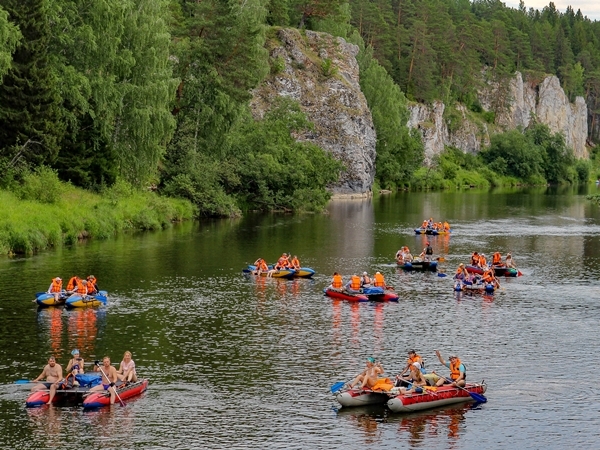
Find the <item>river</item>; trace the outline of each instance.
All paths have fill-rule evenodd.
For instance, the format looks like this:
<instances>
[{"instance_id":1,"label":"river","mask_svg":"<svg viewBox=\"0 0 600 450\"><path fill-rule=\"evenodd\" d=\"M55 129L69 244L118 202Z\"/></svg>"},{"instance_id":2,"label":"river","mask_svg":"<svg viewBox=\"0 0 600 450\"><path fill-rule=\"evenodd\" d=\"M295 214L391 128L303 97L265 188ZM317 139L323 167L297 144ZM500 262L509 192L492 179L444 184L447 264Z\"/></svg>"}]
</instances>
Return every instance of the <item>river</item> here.
<instances>
[{"instance_id":1,"label":"river","mask_svg":"<svg viewBox=\"0 0 600 450\"><path fill-rule=\"evenodd\" d=\"M326 215L251 214L242 219L183 224L161 232L126 235L24 257L0 259L0 448L160 448L313 449L420 448L435 449L595 447L600 444L598 405L598 325L600 317L600 207L584 198L595 186L573 188L532 188L491 192L401 193L359 201L335 201ZM433 351L458 354L467 366L469 380L487 382L487 403L446 408L405 416L378 407L340 409L328 390L333 383L352 379L370 355L381 360L391 376L405 365L408 348L416 348L430 367L444 372ZM141 396L99 411L85 412L79 407L25 408L28 386L14 384L15 379L37 377L50 354L64 366L76 346L88 363L109 354L117 366L125 350L131 350L140 375L150 378L150 389ZM454 294L451 278L429 273L404 273L392 265L395 252L404 244L417 254L428 238L414 235L413 228L429 217L451 222L453 235L429 239L437 256L444 256L449 274L474 251L511 253L524 276L505 280L493 296ZM109 290L109 305L96 309L70 310L51 308L38 311L32 300L34 292L46 289L54 275L67 279L73 274L97 276L100 288ZM400 296L399 303L353 304L328 299L321 294L335 270L347 276L364 271L381 271ZM284 251L298 255L303 265L317 270L313 280L251 279L240 271L260 255L272 262Z\"/></svg>"}]
</instances>

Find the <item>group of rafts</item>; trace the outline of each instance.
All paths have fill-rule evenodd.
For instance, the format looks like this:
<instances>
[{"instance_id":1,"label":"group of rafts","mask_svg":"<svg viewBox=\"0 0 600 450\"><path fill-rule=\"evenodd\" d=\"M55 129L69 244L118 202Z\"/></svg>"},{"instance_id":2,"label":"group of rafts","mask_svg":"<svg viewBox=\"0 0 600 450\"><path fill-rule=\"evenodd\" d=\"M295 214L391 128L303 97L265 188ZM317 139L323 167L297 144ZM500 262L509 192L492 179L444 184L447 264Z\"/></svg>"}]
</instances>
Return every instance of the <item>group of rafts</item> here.
<instances>
[{"instance_id":1,"label":"group of rafts","mask_svg":"<svg viewBox=\"0 0 600 450\"><path fill-rule=\"evenodd\" d=\"M282 278L289 279L298 277L305 278L309 278L313 276L315 272L313 269L306 267L301 267L298 257L289 255L284 252L275 264L269 264L262 258L258 258L254 263L242 271L246 274L250 274L263 277L274 278Z\"/></svg>"},{"instance_id":2,"label":"group of rafts","mask_svg":"<svg viewBox=\"0 0 600 450\"><path fill-rule=\"evenodd\" d=\"M46 292L37 292L35 301L40 307L51 306L57 306L64 305L70 308L90 306L99 306L106 303L108 299L107 295L107 291L102 291L98 289L97 279L92 274L84 280L77 276L73 276L68 282L66 288L63 288L63 283L60 277L53 278L51 284Z\"/></svg>"},{"instance_id":3,"label":"group of rafts","mask_svg":"<svg viewBox=\"0 0 600 450\"><path fill-rule=\"evenodd\" d=\"M471 261L469 265L460 264L454 276L454 291L460 291L493 292L500 287L498 276L513 277L521 276L522 274L515 266L511 253L507 254L503 261L501 252L494 252L492 261L488 263L484 254L474 252L471 256Z\"/></svg>"},{"instance_id":4,"label":"group of rafts","mask_svg":"<svg viewBox=\"0 0 600 450\"><path fill-rule=\"evenodd\" d=\"M407 365L403 372L393 380L389 378L380 376L384 371L382 366L372 358L367 359L367 368L349 383L339 382L331 386L331 392L339 403L344 407L362 406L376 404L386 404L391 411L404 413L422 410L457 403L473 401L482 403L488 401L483 395L486 390L486 385L483 381L479 383L466 383L466 368L457 356L451 356L448 362L444 361L439 352L436 353L440 362L450 369L450 377L446 378L434 373L427 373L422 358L410 349ZM403 376L405 372L409 372L407 376Z\"/></svg>"}]
</instances>

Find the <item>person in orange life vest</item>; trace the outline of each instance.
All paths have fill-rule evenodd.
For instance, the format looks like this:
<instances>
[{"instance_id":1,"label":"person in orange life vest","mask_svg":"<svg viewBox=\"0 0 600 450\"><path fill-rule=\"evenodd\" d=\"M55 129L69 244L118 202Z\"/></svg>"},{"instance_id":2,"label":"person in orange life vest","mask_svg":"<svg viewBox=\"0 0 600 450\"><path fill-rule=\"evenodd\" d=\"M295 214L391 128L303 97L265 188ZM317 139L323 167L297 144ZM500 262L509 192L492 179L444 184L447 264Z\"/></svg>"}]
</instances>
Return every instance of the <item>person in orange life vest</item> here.
<instances>
[{"instance_id":1,"label":"person in orange life vest","mask_svg":"<svg viewBox=\"0 0 600 450\"><path fill-rule=\"evenodd\" d=\"M371 287L372 281L367 272L363 272L361 279L361 287Z\"/></svg>"},{"instance_id":2,"label":"person in orange life vest","mask_svg":"<svg viewBox=\"0 0 600 450\"><path fill-rule=\"evenodd\" d=\"M74 276L70 278L67 284L66 291L70 294L74 293L77 285L77 281L79 278L78 276Z\"/></svg>"},{"instance_id":3,"label":"person in orange life vest","mask_svg":"<svg viewBox=\"0 0 600 450\"><path fill-rule=\"evenodd\" d=\"M479 255L479 262L478 264L480 268L485 270L488 266L487 265L487 261L485 256L483 253Z\"/></svg>"},{"instance_id":4,"label":"person in orange life vest","mask_svg":"<svg viewBox=\"0 0 600 450\"><path fill-rule=\"evenodd\" d=\"M343 288L343 284L342 275L341 275L336 272L334 272L332 280L330 287L334 289L340 290Z\"/></svg>"},{"instance_id":5,"label":"person in orange life vest","mask_svg":"<svg viewBox=\"0 0 600 450\"><path fill-rule=\"evenodd\" d=\"M463 263L461 263L458 268L454 277L454 279L466 281L469 275Z\"/></svg>"},{"instance_id":6,"label":"person in orange life vest","mask_svg":"<svg viewBox=\"0 0 600 450\"><path fill-rule=\"evenodd\" d=\"M283 254L278 260L275 266L274 267L275 270L279 270L287 268L289 265L288 257L287 253L283 253Z\"/></svg>"},{"instance_id":7,"label":"person in orange life vest","mask_svg":"<svg viewBox=\"0 0 600 450\"><path fill-rule=\"evenodd\" d=\"M450 230L450 226L448 222L446 220L443 224L443 227L444 231L448 231Z\"/></svg>"},{"instance_id":8,"label":"person in orange life vest","mask_svg":"<svg viewBox=\"0 0 600 450\"><path fill-rule=\"evenodd\" d=\"M294 255L289 265L289 267L295 270L300 270L301 266L299 260L296 255Z\"/></svg>"},{"instance_id":9,"label":"person in orange life vest","mask_svg":"<svg viewBox=\"0 0 600 450\"><path fill-rule=\"evenodd\" d=\"M258 258L254 263L253 265L255 266L255 272L254 270L255 275L259 275L263 272L268 272L268 267L265 260L262 258Z\"/></svg>"},{"instance_id":10,"label":"person in orange life vest","mask_svg":"<svg viewBox=\"0 0 600 450\"><path fill-rule=\"evenodd\" d=\"M495 276L493 270L490 269L486 270L485 271L482 278L485 284L491 284L495 286L495 288L499 288L500 286L499 282Z\"/></svg>"},{"instance_id":11,"label":"person in orange life vest","mask_svg":"<svg viewBox=\"0 0 600 450\"><path fill-rule=\"evenodd\" d=\"M501 266L503 265L502 260L502 256L500 252L496 252L493 254L492 265L497 266Z\"/></svg>"},{"instance_id":12,"label":"person in orange life vest","mask_svg":"<svg viewBox=\"0 0 600 450\"><path fill-rule=\"evenodd\" d=\"M466 369L460 360L456 355L451 355L448 362L444 361L444 360L439 350L436 350L436 355L441 364L449 368L450 370L450 375L449 380L445 378L441 377L435 385L439 386L447 384L457 387L464 387L466 383Z\"/></svg>"},{"instance_id":13,"label":"person in orange life vest","mask_svg":"<svg viewBox=\"0 0 600 450\"><path fill-rule=\"evenodd\" d=\"M404 369L403 370L396 378L402 377L410 369L412 364L416 362L420 364L420 368L424 364L421 356L417 354L415 350L414 349L410 349L409 351L408 349L408 356L407 363Z\"/></svg>"},{"instance_id":14,"label":"person in orange life vest","mask_svg":"<svg viewBox=\"0 0 600 450\"><path fill-rule=\"evenodd\" d=\"M73 295L86 296L88 292L87 284L87 280L82 280L78 277L77 276L76 283L76 287L73 293Z\"/></svg>"},{"instance_id":15,"label":"person in orange life vest","mask_svg":"<svg viewBox=\"0 0 600 450\"><path fill-rule=\"evenodd\" d=\"M380 287L385 288L386 286L385 280L383 275L378 271L377 271L374 276L374 286L376 287Z\"/></svg>"},{"instance_id":16,"label":"person in orange life vest","mask_svg":"<svg viewBox=\"0 0 600 450\"><path fill-rule=\"evenodd\" d=\"M426 229L428 225L428 223L427 219L424 219L421 227L422 229Z\"/></svg>"},{"instance_id":17,"label":"person in orange life vest","mask_svg":"<svg viewBox=\"0 0 600 450\"><path fill-rule=\"evenodd\" d=\"M52 281L52 282L48 289L47 293L52 294L54 294L55 301L59 301L58 300L62 292L62 279L59 277L55 277Z\"/></svg>"},{"instance_id":18,"label":"person in orange life vest","mask_svg":"<svg viewBox=\"0 0 600 450\"><path fill-rule=\"evenodd\" d=\"M87 278L87 294L89 295L93 295L98 294L99 290L97 286L97 281L94 275L89 275Z\"/></svg>"},{"instance_id":19,"label":"person in orange life vest","mask_svg":"<svg viewBox=\"0 0 600 450\"><path fill-rule=\"evenodd\" d=\"M349 291L354 292L359 292L361 287L361 278L355 274L354 274L346 285L346 289Z\"/></svg>"}]
</instances>

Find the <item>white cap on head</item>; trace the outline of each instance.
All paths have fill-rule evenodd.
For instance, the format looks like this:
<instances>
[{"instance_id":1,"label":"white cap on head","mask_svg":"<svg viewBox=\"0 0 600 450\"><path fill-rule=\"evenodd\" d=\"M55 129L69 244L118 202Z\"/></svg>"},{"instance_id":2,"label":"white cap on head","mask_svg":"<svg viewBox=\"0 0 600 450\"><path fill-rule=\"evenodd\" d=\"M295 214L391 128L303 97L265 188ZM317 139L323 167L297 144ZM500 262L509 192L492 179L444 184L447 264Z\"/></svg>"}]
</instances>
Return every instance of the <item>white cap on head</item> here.
<instances>
[{"instance_id":1,"label":"white cap on head","mask_svg":"<svg viewBox=\"0 0 600 450\"><path fill-rule=\"evenodd\" d=\"M421 367L421 364L418 362L413 362L412 365L416 367L418 369L422 368Z\"/></svg>"}]
</instances>

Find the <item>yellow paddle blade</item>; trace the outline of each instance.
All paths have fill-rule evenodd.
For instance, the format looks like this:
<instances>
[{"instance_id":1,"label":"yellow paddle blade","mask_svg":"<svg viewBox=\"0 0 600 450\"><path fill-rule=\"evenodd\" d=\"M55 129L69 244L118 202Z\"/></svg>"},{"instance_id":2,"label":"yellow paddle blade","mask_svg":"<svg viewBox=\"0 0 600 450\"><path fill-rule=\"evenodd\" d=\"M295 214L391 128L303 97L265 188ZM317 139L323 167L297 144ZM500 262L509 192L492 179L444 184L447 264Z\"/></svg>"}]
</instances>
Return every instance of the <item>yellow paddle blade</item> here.
<instances>
[{"instance_id":1,"label":"yellow paddle blade","mask_svg":"<svg viewBox=\"0 0 600 450\"><path fill-rule=\"evenodd\" d=\"M437 260L439 262L446 262L446 258L442 257L438 257Z\"/></svg>"}]
</instances>

